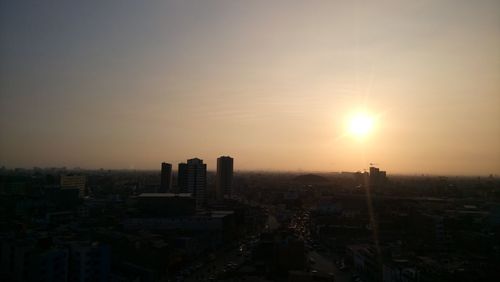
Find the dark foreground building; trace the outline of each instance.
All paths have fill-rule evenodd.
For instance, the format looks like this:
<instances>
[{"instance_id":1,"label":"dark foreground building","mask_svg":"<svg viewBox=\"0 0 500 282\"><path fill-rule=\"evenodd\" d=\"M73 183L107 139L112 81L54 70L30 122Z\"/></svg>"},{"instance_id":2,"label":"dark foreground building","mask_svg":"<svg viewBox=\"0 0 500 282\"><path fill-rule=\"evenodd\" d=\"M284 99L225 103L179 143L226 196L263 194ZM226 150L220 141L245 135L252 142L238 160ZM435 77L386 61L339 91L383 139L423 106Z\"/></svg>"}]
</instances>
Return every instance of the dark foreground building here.
<instances>
[{"instance_id":1,"label":"dark foreground building","mask_svg":"<svg viewBox=\"0 0 500 282\"><path fill-rule=\"evenodd\" d=\"M217 168L216 191L216 197L219 201L225 197L223 196L231 196L232 192L233 170L233 158L226 156L222 156L217 159Z\"/></svg>"},{"instance_id":2,"label":"dark foreground building","mask_svg":"<svg viewBox=\"0 0 500 282\"><path fill-rule=\"evenodd\" d=\"M165 193L171 191L172 175L172 165L168 163L163 162L161 165L161 172L160 187L159 192L161 193Z\"/></svg>"}]
</instances>

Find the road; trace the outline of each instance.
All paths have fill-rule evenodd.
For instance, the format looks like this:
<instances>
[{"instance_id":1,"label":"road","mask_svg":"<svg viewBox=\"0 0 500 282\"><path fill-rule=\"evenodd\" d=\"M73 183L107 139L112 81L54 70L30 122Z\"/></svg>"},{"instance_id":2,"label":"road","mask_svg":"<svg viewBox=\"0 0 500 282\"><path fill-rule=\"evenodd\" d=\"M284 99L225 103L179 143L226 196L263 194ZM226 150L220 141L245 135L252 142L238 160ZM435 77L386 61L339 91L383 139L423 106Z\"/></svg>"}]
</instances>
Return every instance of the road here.
<instances>
[{"instance_id":1,"label":"road","mask_svg":"<svg viewBox=\"0 0 500 282\"><path fill-rule=\"evenodd\" d=\"M191 271L190 275L184 278L183 281L195 282L198 281L207 281L209 277L216 277L227 269L228 264L242 265L245 261L245 254L248 254L248 242L244 243L241 243L237 246L232 248L216 252L216 257L212 262L203 264L203 266L196 270ZM351 279L349 272L340 271L334 263L334 259L326 253L312 249L312 250L308 252L308 258L312 258L315 263L311 265L311 269L317 270L320 273L326 274L333 273L335 276L335 282L349 282ZM304 227L307 226L305 222L308 216L300 215L301 216L292 221L293 228L299 237L303 237L309 234ZM269 231L276 230L280 225L275 216L270 214L266 226ZM245 246L243 253L238 249L241 245Z\"/></svg>"},{"instance_id":2,"label":"road","mask_svg":"<svg viewBox=\"0 0 500 282\"><path fill-rule=\"evenodd\" d=\"M350 274L347 272L343 272L339 270L332 260L327 257L323 254L319 253L316 251L310 251L309 253L309 257L313 258L315 262L311 267L321 273L326 273L324 274L333 273L335 276L335 281L338 282L349 282L350 280Z\"/></svg>"},{"instance_id":3,"label":"road","mask_svg":"<svg viewBox=\"0 0 500 282\"><path fill-rule=\"evenodd\" d=\"M235 247L229 249L216 251L215 258L211 263L202 263L202 266L198 269L190 271L189 275L186 275L182 281L194 282L197 281L207 281L209 277L217 277L217 274L221 274L226 267L226 270L229 263L233 264L240 265L245 262L245 258L244 254L248 254L248 244L240 244ZM278 229L280 225L276 218L273 214L269 214L266 224L266 230L271 231ZM239 251L241 245L246 245L245 250L243 253Z\"/></svg>"},{"instance_id":4,"label":"road","mask_svg":"<svg viewBox=\"0 0 500 282\"><path fill-rule=\"evenodd\" d=\"M219 251L216 256L215 260L209 263L205 263L201 268L191 273L184 281L207 281L209 277L213 276L214 277L218 276L216 274L221 272L229 263L241 265L244 261L244 257L240 255L238 249L232 249L225 251Z\"/></svg>"}]
</instances>

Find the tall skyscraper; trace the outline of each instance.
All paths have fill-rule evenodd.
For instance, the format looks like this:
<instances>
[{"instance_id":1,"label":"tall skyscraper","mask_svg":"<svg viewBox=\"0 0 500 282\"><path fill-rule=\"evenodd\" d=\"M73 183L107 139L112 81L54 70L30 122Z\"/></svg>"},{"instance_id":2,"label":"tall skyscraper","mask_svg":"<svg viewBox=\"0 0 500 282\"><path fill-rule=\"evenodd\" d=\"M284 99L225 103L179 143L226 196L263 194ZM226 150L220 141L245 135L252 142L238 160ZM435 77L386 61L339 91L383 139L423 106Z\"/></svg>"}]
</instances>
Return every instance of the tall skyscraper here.
<instances>
[{"instance_id":1,"label":"tall skyscraper","mask_svg":"<svg viewBox=\"0 0 500 282\"><path fill-rule=\"evenodd\" d=\"M232 192L233 170L233 158L226 156L222 156L217 159L217 167L216 190L216 197L219 201L225 197L223 196L231 196Z\"/></svg>"},{"instance_id":2,"label":"tall skyscraper","mask_svg":"<svg viewBox=\"0 0 500 282\"><path fill-rule=\"evenodd\" d=\"M197 207L201 207L205 204L206 196L207 179L206 178L206 164L203 163L203 160L196 158L187 160L187 189L188 193L192 193L193 196L196 200Z\"/></svg>"},{"instance_id":3,"label":"tall skyscraper","mask_svg":"<svg viewBox=\"0 0 500 282\"><path fill-rule=\"evenodd\" d=\"M165 193L171 191L172 173L172 165L168 163L163 162L161 165L161 171L160 188L158 192L163 193Z\"/></svg>"},{"instance_id":4,"label":"tall skyscraper","mask_svg":"<svg viewBox=\"0 0 500 282\"><path fill-rule=\"evenodd\" d=\"M177 180L177 184L178 188L176 189L179 191L176 191L182 193L186 193L188 192L187 185L187 164L185 163L179 163L178 167Z\"/></svg>"}]
</instances>

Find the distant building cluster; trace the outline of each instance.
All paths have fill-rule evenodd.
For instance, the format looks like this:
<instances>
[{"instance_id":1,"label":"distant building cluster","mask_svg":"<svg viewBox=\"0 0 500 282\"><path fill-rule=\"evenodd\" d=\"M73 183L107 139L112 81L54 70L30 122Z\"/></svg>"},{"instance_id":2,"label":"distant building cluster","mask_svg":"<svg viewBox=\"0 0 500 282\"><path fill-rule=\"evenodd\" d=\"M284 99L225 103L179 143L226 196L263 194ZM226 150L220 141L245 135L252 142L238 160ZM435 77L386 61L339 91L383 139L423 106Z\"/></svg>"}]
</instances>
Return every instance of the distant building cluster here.
<instances>
[{"instance_id":1,"label":"distant building cluster","mask_svg":"<svg viewBox=\"0 0 500 282\"><path fill-rule=\"evenodd\" d=\"M387 182L387 178L386 171L383 171L376 167L370 165L369 171L360 172L356 172L353 174L356 181L358 185L373 190L380 188ZM342 175L351 175L352 173L347 172L343 172Z\"/></svg>"},{"instance_id":2,"label":"distant building cluster","mask_svg":"<svg viewBox=\"0 0 500 282\"><path fill-rule=\"evenodd\" d=\"M375 186L381 185L385 183L386 181L386 173L385 171L381 171L379 168L371 166L370 169L369 180L370 178L370 185Z\"/></svg>"},{"instance_id":3,"label":"distant building cluster","mask_svg":"<svg viewBox=\"0 0 500 282\"><path fill-rule=\"evenodd\" d=\"M172 165L164 162L161 165L160 187L158 190L159 193L189 193L196 201L197 207L203 207L206 203L209 192L207 185L207 166L200 158L194 158L192 159L188 159L186 163L179 163L177 173L177 184L175 188L172 184ZM222 156L217 159L216 186L213 194L217 200L221 200L225 197L230 197L232 192L233 172L233 161L234 159L228 156Z\"/></svg>"}]
</instances>

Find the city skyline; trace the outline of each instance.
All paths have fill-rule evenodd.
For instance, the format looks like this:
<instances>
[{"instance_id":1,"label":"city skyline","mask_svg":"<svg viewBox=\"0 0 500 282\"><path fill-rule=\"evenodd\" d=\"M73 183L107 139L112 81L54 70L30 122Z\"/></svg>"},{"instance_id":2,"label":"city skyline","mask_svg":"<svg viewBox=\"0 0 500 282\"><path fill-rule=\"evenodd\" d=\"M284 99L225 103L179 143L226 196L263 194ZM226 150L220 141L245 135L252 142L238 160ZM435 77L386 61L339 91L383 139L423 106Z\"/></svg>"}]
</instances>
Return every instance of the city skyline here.
<instances>
[{"instance_id":1,"label":"city skyline","mask_svg":"<svg viewBox=\"0 0 500 282\"><path fill-rule=\"evenodd\" d=\"M306 3L301 1L259 1L245 2L223 1L167 1L143 3L121 0L119 5L97 1L62 3L51 1L2 1L0 5L0 167L79 167L91 169L156 169L164 159L177 164L187 156L196 156L206 161L210 170L216 169L216 156L227 154L238 160L238 170L283 171L356 171L366 169L373 161L392 174L478 175L500 174L500 24L500 1L443 1L385 1L378 3L339 1Z\"/></svg>"},{"instance_id":2,"label":"city skyline","mask_svg":"<svg viewBox=\"0 0 500 282\"><path fill-rule=\"evenodd\" d=\"M24 170L65 170L69 172L74 171L96 171L100 170L121 171L158 171L160 174L160 183L163 178L163 166L168 164L170 173L170 181L175 176L177 182L175 187L188 189L181 183L187 181L178 176L180 172L183 175L187 173L187 164L186 160L177 160L170 163L162 161L160 168L156 167L152 168L137 168L133 167L125 168L107 168L103 167L89 168L77 166L73 167L59 166L51 166L41 167L37 166L29 167L10 167L2 166L1 168L8 170L15 170L19 169ZM292 169L288 170L284 169L266 169L262 168L258 169L234 169L234 172L249 173L289 173L293 174L300 173L317 173L321 174L328 173L338 174L347 173L367 173L380 164L369 162L364 166L352 169L328 170L320 170ZM469 177L500 176L495 173L464 173L460 174L446 173L432 173L419 171L411 172L398 172L390 171L389 174L397 176L435 176L464 177ZM209 158L204 158L196 156L191 156L187 160L201 160L206 166L206 172L214 173L217 178L218 166L218 159L226 157L231 159L235 159L228 156L221 156L213 159ZM171 181L170 186L170 190L174 187ZM175 170L173 164L178 164ZM168 190L165 192L158 191L161 193L169 193ZM179 190L174 193L179 193Z\"/></svg>"},{"instance_id":3,"label":"city skyline","mask_svg":"<svg viewBox=\"0 0 500 282\"><path fill-rule=\"evenodd\" d=\"M0 0L0 276L2 281L195 282L206 281L299 282L463 282L500 281L500 39L500 0L312 0L148 0L94 0L78 1Z\"/></svg>"}]
</instances>

